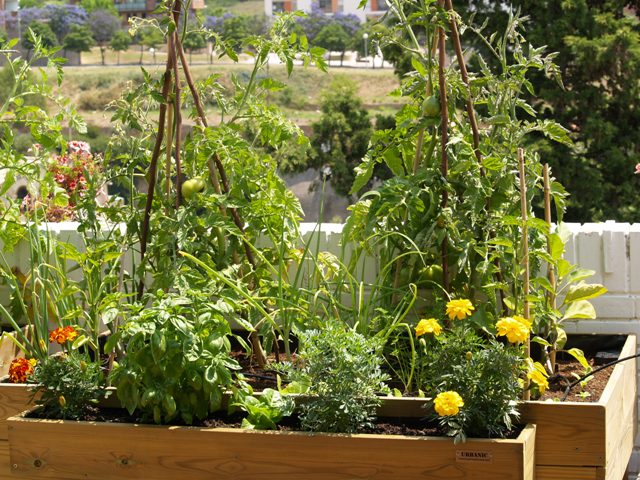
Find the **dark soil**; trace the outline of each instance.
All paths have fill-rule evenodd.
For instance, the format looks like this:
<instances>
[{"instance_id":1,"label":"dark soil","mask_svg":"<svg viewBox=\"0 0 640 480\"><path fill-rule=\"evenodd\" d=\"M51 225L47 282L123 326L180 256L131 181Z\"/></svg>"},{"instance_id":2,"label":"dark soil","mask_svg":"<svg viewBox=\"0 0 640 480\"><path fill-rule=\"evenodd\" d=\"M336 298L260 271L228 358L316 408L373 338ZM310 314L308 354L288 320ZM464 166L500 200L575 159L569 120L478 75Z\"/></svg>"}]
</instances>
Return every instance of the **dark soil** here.
<instances>
[{"instance_id":1,"label":"dark soil","mask_svg":"<svg viewBox=\"0 0 640 480\"><path fill-rule=\"evenodd\" d=\"M423 418L409 418L379 417L374 421L373 425L358 433L415 436L444 436L435 424ZM90 422L119 423L154 424L151 420L138 415L129 415L126 410L114 408L93 408L81 420ZM240 428L244 415L241 411L230 415L220 412L204 420L195 422L189 426L212 428ZM291 416L283 419L277 426L279 431L301 431L300 422L298 416ZM29 414L28 418L46 418L39 409ZM504 438L515 438L519 435L521 428L517 427ZM180 422L174 422L173 425L186 426Z\"/></svg>"},{"instance_id":2,"label":"dark soil","mask_svg":"<svg viewBox=\"0 0 640 480\"><path fill-rule=\"evenodd\" d=\"M561 400L564 396L567 387L573 382L585 374L584 368L575 360L562 360L557 363L557 373L549 377L549 388L539 400ZM598 372L585 383L574 386L570 391L565 401L580 402L593 402L598 401L607 384L614 367L614 365ZM588 358L589 362L593 369L597 368L593 358Z\"/></svg>"}]
</instances>

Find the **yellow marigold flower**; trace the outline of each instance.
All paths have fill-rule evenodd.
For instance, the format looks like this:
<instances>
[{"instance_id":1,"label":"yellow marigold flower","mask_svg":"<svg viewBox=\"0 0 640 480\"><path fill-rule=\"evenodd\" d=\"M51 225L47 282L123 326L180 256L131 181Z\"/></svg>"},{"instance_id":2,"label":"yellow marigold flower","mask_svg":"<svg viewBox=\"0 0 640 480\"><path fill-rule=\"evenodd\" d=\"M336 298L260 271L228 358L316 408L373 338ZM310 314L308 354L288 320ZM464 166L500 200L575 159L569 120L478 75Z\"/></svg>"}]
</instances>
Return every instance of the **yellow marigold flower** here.
<instances>
[{"instance_id":1,"label":"yellow marigold flower","mask_svg":"<svg viewBox=\"0 0 640 480\"><path fill-rule=\"evenodd\" d=\"M506 336L509 342L514 343L522 343L526 341L529 335L531 323L520 317L508 317L500 319L496 324L497 332L497 336Z\"/></svg>"},{"instance_id":2,"label":"yellow marigold flower","mask_svg":"<svg viewBox=\"0 0 640 480\"><path fill-rule=\"evenodd\" d=\"M419 337L425 334L432 333L435 335L439 335L442 331L442 327L435 318L431 318L429 319L421 319L415 328L416 332L416 337Z\"/></svg>"},{"instance_id":3,"label":"yellow marigold flower","mask_svg":"<svg viewBox=\"0 0 640 480\"><path fill-rule=\"evenodd\" d=\"M528 372L527 377L530 381L537 385L540 394L544 393L549 386L547 378L539 369L535 369Z\"/></svg>"},{"instance_id":4,"label":"yellow marigold flower","mask_svg":"<svg viewBox=\"0 0 640 480\"><path fill-rule=\"evenodd\" d=\"M528 320L523 317L518 315L514 315L512 318L515 320L516 320L522 324L531 332L532 322Z\"/></svg>"},{"instance_id":5,"label":"yellow marigold flower","mask_svg":"<svg viewBox=\"0 0 640 480\"><path fill-rule=\"evenodd\" d=\"M453 391L448 391L446 392L442 392L437 395L434 401L434 406L436 413L441 416L451 416L459 414L459 409L464 406L463 400L457 392Z\"/></svg>"},{"instance_id":6,"label":"yellow marigold flower","mask_svg":"<svg viewBox=\"0 0 640 480\"><path fill-rule=\"evenodd\" d=\"M470 316L474 308L470 300L466 299L456 299L448 302L446 306L446 314L450 320L459 319L457 320L462 320L468 316Z\"/></svg>"}]
</instances>

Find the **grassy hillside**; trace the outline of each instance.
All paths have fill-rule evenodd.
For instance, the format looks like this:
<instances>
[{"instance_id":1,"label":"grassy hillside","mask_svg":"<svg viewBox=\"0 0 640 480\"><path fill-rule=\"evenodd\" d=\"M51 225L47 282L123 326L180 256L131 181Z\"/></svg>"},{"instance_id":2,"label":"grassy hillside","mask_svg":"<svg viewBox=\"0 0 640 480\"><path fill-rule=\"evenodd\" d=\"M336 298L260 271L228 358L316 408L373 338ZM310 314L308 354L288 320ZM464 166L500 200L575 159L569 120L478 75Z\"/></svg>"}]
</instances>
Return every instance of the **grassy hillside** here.
<instances>
[{"instance_id":1,"label":"grassy hillside","mask_svg":"<svg viewBox=\"0 0 640 480\"><path fill-rule=\"evenodd\" d=\"M287 88L272 95L270 100L284 109L292 120L301 125L307 125L318 119L321 93L335 79L347 78L359 84L358 94L373 115L380 113L391 113L399 107L398 99L389 95L398 85L398 81L391 70L350 69L330 68L328 73L324 73L314 68L295 68L291 77L287 78L285 69L280 66L271 66L269 74L287 84ZM65 68L65 77L62 86L62 93L70 98L85 117L89 123L102 127L108 127L110 114L104 110L109 103L117 98L129 85L142 81L142 74L139 66L102 67L98 66ZM200 79L215 72L221 75L220 81L226 86L231 86L231 75L248 76L252 66L248 64L230 64L216 63L212 65L202 64L192 66L195 79ZM164 65L144 65L151 74L159 76L162 72ZM217 113L211 107L208 112L214 122Z\"/></svg>"}]
</instances>

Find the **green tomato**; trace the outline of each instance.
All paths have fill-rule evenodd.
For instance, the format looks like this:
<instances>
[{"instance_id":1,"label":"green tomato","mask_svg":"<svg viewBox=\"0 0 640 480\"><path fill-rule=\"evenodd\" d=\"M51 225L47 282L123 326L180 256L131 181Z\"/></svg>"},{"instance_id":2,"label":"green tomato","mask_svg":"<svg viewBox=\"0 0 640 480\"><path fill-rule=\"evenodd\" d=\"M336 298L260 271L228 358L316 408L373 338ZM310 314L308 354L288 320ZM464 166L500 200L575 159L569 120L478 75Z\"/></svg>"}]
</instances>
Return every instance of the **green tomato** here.
<instances>
[{"instance_id":1,"label":"green tomato","mask_svg":"<svg viewBox=\"0 0 640 480\"><path fill-rule=\"evenodd\" d=\"M443 271L442 267L438 264L434 264L420 270L420 281L423 283L432 282L436 283L441 284L443 280Z\"/></svg>"},{"instance_id":2,"label":"green tomato","mask_svg":"<svg viewBox=\"0 0 640 480\"><path fill-rule=\"evenodd\" d=\"M435 117L439 116L441 108L439 99L435 94L426 98L423 103L422 106L423 115L426 117Z\"/></svg>"},{"instance_id":3,"label":"green tomato","mask_svg":"<svg viewBox=\"0 0 640 480\"><path fill-rule=\"evenodd\" d=\"M192 179L187 180L182 184L181 191L183 198L187 199L191 199L195 194L201 192L205 187L205 183L203 179L199 177L195 177Z\"/></svg>"}]
</instances>

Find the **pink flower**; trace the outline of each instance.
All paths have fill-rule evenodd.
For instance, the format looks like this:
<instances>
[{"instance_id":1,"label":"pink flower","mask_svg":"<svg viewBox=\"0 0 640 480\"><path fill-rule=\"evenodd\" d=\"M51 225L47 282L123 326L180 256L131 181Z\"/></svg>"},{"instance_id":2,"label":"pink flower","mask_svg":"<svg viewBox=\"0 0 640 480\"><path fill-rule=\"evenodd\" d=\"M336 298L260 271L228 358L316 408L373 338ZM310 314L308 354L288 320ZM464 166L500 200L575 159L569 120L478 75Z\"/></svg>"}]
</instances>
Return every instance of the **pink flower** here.
<instances>
[{"instance_id":1,"label":"pink flower","mask_svg":"<svg viewBox=\"0 0 640 480\"><path fill-rule=\"evenodd\" d=\"M640 174L640 163L636 164L635 168L635 172L633 173L638 174Z\"/></svg>"}]
</instances>

